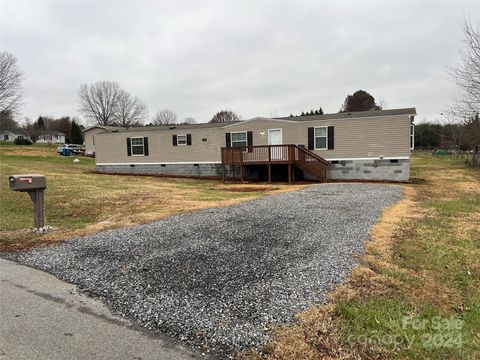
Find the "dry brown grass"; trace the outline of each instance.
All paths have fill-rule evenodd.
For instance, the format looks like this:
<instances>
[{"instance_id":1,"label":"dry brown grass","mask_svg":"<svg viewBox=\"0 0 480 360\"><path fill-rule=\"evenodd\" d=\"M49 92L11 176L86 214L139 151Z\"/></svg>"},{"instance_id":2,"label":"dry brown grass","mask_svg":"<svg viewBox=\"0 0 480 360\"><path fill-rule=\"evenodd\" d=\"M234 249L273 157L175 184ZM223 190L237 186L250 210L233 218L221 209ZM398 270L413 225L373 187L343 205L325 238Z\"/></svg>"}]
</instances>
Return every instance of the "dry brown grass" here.
<instances>
[{"instance_id":1,"label":"dry brown grass","mask_svg":"<svg viewBox=\"0 0 480 360\"><path fill-rule=\"evenodd\" d=\"M40 146L9 146L1 145L0 150L1 189L2 193L0 205L0 251L13 251L50 243L58 242L68 238L92 234L102 230L140 224L157 220L164 217L212 207L222 207L268 195L301 189L307 185L295 184L277 184L273 185L261 184L225 184L217 180L210 180L145 176L108 175L94 173L94 159L81 158L79 165L73 163L73 157L62 157L55 153L56 147ZM54 226L57 230L42 235L36 234L27 229L32 227L32 207L28 194L8 191L8 175L16 173L33 173L43 173L47 178L47 188L45 192L46 216L46 224Z\"/></svg>"}]
</instances>

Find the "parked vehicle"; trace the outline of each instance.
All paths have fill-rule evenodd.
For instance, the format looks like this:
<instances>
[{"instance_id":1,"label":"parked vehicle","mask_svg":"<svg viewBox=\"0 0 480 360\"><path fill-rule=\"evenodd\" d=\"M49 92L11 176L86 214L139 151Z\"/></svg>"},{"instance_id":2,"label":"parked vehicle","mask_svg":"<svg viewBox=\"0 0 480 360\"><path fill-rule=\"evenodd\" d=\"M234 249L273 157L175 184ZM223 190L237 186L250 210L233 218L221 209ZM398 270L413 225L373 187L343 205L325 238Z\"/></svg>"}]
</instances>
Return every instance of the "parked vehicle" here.
<instances>
[{"instance_id":1,"label":"parked vehicle","mask_svg":"<svg viewBox=\"0 0 480 360\"><path fill-rule=\"evenodd\" d=\"M83 150L81 145L75 144L64 144L62 145L57 147L57 153L63 155L67 152L63 151L66 149L70 150L70 153L73 154L77 154L82 153Z\"/></svg>"}]
</instances>

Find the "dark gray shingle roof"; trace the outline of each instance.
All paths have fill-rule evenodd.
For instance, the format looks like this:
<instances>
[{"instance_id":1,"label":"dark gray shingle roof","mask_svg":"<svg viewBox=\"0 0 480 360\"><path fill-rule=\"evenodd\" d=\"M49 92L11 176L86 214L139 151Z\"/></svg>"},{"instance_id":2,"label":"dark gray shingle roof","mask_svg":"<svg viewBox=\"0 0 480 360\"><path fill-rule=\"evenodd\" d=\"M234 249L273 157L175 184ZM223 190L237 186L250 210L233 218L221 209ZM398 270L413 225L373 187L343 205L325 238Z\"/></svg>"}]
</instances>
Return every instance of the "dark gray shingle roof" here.
<instances>
[{"instance_id":1,"label":"dark gray shingle roof","mask_svg":"<svg viewBox=\"0 0 480 360\"><path fill-rule=\"evenodd\" d=\"M136 132L153 131L176 130L190 129L205 128L213 128L226 126L232 124L239 122L226 122L224 123L210 123L188 124L165 125L155 126L149 126L126 128L120 128L109 131L111 132Z\"/></svg>"},{"instance_id":2,"label":"dark gray shingle roof","mask_svg":"<svg viewBox=\"0 0 480 360\"><path fill-rule=\"evenodd\" d=\"M379 116L394 115L416 115L416 108L403 108L401 109L380 110L372 111L368 111L345 113L340 113L319 115L305 116L284 117L274 118L274 120L305 121L339 119L355 118ZM204 128L213 128L222 127L238 123L238 122L212 123L186 124L171 125L149 126L126 128L117 128L109 129L109 132L134 132L157 131L182 130Z\"/></svg>"},{"instance_id":3,"label":"dark gray shingle roof","mask_svg":"<svg viewBox=\"0 0 480 360\"><path fill-rule=\"evenodd\" d=\"M301 121L324 120L335 119L353 118L368 117L380 116L395 115L416 115L416 109L414 107L410 108L392 109L386 110L382 110L364 111L345 113L339 113L319 115L301 116L283 117L275 118L280 120Z\"/></svg>"}]
</instances>

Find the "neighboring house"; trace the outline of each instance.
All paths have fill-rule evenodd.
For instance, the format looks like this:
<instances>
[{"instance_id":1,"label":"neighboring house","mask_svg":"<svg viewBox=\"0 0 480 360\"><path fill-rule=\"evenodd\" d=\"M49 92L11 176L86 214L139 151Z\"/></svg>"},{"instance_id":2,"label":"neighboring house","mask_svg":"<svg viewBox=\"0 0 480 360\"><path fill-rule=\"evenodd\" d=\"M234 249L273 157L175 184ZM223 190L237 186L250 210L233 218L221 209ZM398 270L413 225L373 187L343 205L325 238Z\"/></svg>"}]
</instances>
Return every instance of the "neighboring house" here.
<instances>
[{"instance_id":1,"label":"neighboring house","mask_svg":"<svg viewBox=\"0 0 480 360\"><path fill-rule=\"evenodd\" d=\"M302 178L386 180L407 181L410 176L410 158L413 141L413 119L416 114L415 108L398 109L280 118L255 118L241 122L145 127L121 129L95 134L96 171L108 173L124 173L216 177L237 175L254 178L273 179L288 174L288 179Z\"/></svg>"},{"instance_id":2,"label":"neighboring house","mask_svg":"<svg viewBox=\"0 0 480 360\"><path fill-rule=\"evenodd\" d=\"M84 135L85 152L88 154L95 154L95 138L96 134L115 130L122 129L123 128L113 126L109 126L95 125L96 126L89 127L85 129L82 131Z\"/></svg>"},{"instance_id":3,"label":"neighboring house","mask_svg":"<svg viewBox=\"0 0 480 360\"><path fill-rule=\"evenodd\" d=\"M45 143L64 144L65 142L65 134L56 130L30 130L30 134L33 139L36 139L35 143Z\"/></svg>"},{"instance_id":4,"label":"neighboring house","mask_svg":"<svg viewBox=\"0 0 480 360\"><path fill-rule=\"evenodd\" d=\"M24 130L20 129L16 128L18 129L7 129L0 131L0 140L5 141L15 141L16 138L22 138L31 140L29 134Z\"/></svg>"}]
</instances>

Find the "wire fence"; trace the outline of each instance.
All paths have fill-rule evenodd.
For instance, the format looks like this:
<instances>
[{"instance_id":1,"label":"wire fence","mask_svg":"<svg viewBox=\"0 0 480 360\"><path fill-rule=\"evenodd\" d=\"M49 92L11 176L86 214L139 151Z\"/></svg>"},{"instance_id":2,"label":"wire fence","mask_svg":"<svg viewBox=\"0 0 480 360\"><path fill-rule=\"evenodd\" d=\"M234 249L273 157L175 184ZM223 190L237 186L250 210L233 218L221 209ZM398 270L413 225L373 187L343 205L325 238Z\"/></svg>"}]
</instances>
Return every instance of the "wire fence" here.
<instances>
[{"instance_id":1,"label":"wire fence","mask_svg":"<svg viewBox=\"0 0 480 360\"><path fill-rule=\"evenodd\" d=\"M436 158L440 158L464 162L467 165L473 167L480 167L480 152L466 152L451 150L415 150L414 153L416 155Z\"/></svg>"}]
</instances>

